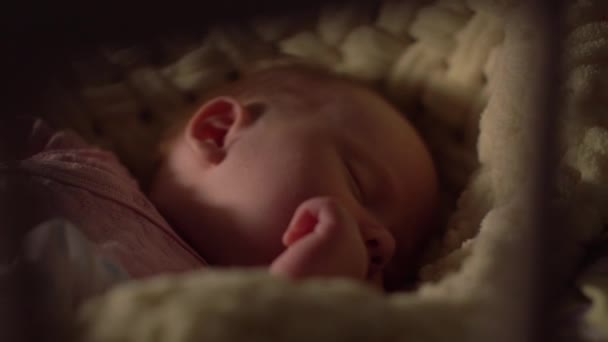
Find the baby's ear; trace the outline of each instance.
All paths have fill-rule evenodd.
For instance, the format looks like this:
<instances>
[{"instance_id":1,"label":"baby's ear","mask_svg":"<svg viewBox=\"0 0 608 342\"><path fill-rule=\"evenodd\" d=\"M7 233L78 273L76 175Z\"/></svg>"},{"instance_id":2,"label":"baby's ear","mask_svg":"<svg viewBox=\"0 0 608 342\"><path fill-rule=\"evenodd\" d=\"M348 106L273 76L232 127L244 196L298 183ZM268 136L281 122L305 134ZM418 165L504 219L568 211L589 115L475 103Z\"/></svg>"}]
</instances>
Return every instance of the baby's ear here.
<instances>
[{"instance_id":1,"label":"baby's ear","mask_svg":"<svg viewBox=\"0 0 608 342\"><path fill-rule=\"evenodd\" d=\"M219 163L225 156L230 142L237 137L240 131L250 123L250 115L244 106L237 100L231 97L216 97L206 102L195 114L190 120L185 131L186 139L195 152L199 153L208 161L213 164Z\"/></svg>"}]
</instances>

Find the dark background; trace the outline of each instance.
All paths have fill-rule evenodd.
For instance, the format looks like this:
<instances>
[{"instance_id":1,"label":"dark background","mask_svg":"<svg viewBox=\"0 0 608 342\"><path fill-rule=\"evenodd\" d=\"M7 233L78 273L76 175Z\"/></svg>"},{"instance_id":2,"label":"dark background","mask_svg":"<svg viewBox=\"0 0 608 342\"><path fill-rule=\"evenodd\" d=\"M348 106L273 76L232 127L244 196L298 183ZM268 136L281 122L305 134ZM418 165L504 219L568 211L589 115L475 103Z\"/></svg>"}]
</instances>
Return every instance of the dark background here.
<instances>
[{"instance_id":1,"label":"dark background","mask_svg":"<svg viewBox=\"0 0 608 342\"><path fill-rule=\"evenodd\" d=\"M185 1L119 1L115 0L101 1L13 1L0 7L0 37L5 36L1 40L0 70L2 75L1 92L6 100L2 116L18 113L28 100L30 94L43 83L46 70L53 67L48 60L58 60L79 48L105 42L116 43L145 40L160 34L187 32L203 32L205 28L219 22L237 22L259 14L277 15L287 15L316 8L322 3L339 3L345 1L325 0L265 0L249 1L245 0Z\"/></svg>"}]
</instances>

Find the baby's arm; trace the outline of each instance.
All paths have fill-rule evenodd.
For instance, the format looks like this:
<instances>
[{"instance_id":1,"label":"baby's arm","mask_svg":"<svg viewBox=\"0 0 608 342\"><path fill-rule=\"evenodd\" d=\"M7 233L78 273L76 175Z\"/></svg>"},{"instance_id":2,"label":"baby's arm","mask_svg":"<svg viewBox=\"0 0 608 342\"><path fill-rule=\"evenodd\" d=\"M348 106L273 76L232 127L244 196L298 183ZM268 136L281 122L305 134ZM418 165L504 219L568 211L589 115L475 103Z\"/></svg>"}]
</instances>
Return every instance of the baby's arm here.
<instances>
[{"instance_id":1,"label":"baby's arm","mask_svg":"<svg viewBox=\"0 0 608 342\"><path fill-rule=\"evenodd\" d=\"M296 210L289 226L283 236L283 243L287 248L272 264L270 268L271 273L297 279L312 277L341 277L362 280L366 279L369 262L368 252L356 222L354 218L345 209L332 199L319 197L305 201Z\"/></svg>"}]
</instances>

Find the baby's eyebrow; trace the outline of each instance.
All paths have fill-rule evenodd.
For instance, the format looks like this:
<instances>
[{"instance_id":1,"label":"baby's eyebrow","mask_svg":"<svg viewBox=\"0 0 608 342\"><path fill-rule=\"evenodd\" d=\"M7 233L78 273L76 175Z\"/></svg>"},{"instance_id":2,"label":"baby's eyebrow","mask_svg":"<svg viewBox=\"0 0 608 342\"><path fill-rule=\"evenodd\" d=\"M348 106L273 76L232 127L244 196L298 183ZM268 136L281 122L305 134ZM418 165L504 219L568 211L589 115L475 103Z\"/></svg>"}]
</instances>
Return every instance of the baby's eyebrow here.
<instances>
[{"instance_id":1,"label":"baby's eyebrow","mask_svg":"<svg viewBox=\"0 0 608 342\"><path fill-rule=\"evenodd\" d=\"M377 196L379 201L391 204L396 197L395 190L396 192L396 184L390 172L386 166L381 163L377 162L373 162L372 165L374 176L376 182L375 189L378 193Z\"/></svg>"}]
</instances>

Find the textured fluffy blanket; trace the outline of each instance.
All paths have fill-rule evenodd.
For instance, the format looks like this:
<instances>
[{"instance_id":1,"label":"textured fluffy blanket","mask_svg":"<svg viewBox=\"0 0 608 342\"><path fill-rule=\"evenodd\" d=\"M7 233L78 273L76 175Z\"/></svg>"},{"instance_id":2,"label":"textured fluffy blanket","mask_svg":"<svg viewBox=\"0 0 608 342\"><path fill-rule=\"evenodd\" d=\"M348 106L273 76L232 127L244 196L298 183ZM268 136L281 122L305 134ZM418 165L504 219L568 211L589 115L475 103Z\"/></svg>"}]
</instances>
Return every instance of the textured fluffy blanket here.
<instances>
[{"instance_id":1,"label":"textured fluffy blanket","mask_svg":"<svg viewBox=\"0 0 608 342\"><path fill-rule=\"evenodd\" d=\"M204 39L164 40L166 55L180 57L162 68L147 65L145 49L105 47L100 60L76 61L73 65L79 84L77 99L58 82L51 99L67 99L51 117L114 149L137 175L144 176L155 156L141 154L141 142L153 144L161 127L175 119L175 108L186 108L185 94L196 94L256 65L282 63L295 57L374 84L411 115L431 145L445 186L447 229L433 248L420 274L424 284L415 292L384 296L348 282L318 280L292 285L255 272L211 272L125 284L88 303L77 321L79 335L89 341L161 341L320 340L491 340L521 341L528 316L520 314L529 303L525 293L527 276L520 275L524 260L517 254L530 236L530 204L525 191L531 187L529 165L524 164L535 133L531 124L536 108L535 72L543 65L536 57L542 38L526 14L525 1L387 1L375 11L355 4L321 9L314 21L291 18L257 18L240 27L214 28ZM550 278L556 287L565 286L582 260L588 243L600 241L608 215L608 134L606 116L608 84L608 5L600 0L568 1L563 50L565 71L560 106L565 110L559 121L558 166L548 204L563 226L555 232L560 247L553 264L561 275ZM582 279L586 293L595 302L584 323L589 335L572 325L575 334L590 339L607 338L606 279L596 272ZM118 84L104 77L118 68L128 77ZM93 109L93 119L82 117L81 108ZM149 124L142 130L142 119Z\"/></svg>"}]
</instances>

